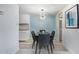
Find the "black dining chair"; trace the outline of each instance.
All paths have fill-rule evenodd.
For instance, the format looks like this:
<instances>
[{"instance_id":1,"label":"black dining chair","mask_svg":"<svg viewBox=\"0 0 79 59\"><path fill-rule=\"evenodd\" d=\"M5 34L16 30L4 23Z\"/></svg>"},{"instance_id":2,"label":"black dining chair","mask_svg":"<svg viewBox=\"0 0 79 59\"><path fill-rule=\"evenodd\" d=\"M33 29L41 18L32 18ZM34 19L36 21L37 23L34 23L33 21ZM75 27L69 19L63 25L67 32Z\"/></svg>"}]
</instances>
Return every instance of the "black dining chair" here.
<instances>
[{"instance_id":1,"label":"black dining chair","mask_svg":"<svg viewBox=\"0 0 79 59\"><path fill-rule=\"evenodd\" d=\"M54 42L53 42L55 34L55 31L52 31L50 38L50 43L51 53L53 53L52 44L53 46L54 49L55 47L54 46Z\"/></svg>"},{"instance_id":2,"label":"black dining chair","mask_svg":"<svg viewBox=\"0 0 79 59\"><path fill-rule=\"evenodd\" d=\"M32 36L33 40L32 47L32 49L37 41L37 39L34 31L31 31Z\"/></svg>"},{"instance_id":3,"label":"black dining chair","mask_svg":"<svg viewBox=\"0 0 79 59\"><path fill-rule=\"evenodd\" d=\"M39 34L38 42L39 48L39 55L40 53L42 48L45 47L47 48L48 52L49 53L50 53L49 50L49 48L50 36L49 34ZM37 48L36 46L36 51L34 52L37 52Z\"/></svg>"}]
</instances>

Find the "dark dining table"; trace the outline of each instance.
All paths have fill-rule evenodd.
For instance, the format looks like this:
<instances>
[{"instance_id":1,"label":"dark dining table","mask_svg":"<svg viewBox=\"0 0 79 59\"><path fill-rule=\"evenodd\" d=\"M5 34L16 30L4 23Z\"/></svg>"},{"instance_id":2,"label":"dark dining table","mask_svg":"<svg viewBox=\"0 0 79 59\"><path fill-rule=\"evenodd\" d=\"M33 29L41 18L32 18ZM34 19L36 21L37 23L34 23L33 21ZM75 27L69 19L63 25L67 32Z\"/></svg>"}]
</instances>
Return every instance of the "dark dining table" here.
<instances>
[{"instance_id":1,"label":"dark dining table","mask_svg":"<svg viewBox=\"0 0 79 59\"><path fill-rule=\"evenodd\" d=\"M34 33L38 36L40 34L48 34L52 35L48 32L36 32L38 33Z\"/></svg>"},{"instance_id":2,"label":"dark dining table","mask_svg":"<svg viewBox=\"0 0 79 59\"><path fill-rule=\"evenodd\" d=\"M35 37L37 37L38 39L40 33L41 34L49 34L50 36L51 39L51 36L52 38L51 33L47 32L42 32L44 33L38 32L36 34L35 32Z\"/></svg>"}]
</instances>

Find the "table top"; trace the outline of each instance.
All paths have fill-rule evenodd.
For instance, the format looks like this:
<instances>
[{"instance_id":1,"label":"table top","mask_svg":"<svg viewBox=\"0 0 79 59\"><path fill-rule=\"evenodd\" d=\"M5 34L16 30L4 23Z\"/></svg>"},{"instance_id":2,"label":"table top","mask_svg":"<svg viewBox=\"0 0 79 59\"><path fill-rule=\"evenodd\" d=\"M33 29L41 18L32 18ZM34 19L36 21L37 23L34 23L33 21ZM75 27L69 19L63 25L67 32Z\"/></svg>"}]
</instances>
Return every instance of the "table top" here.
<instances>
[{"instance_id":1,"label":"table top","mask_svg":"<svg viewBox=\"0 0 79 59\"><path fill-rule=\"evenodd\" d=\"M46 32L40 33L42 32L39 32L35 33L37 37L39 34L49 34L52 35L50 33Z\"/></svg>"}]
</instances>

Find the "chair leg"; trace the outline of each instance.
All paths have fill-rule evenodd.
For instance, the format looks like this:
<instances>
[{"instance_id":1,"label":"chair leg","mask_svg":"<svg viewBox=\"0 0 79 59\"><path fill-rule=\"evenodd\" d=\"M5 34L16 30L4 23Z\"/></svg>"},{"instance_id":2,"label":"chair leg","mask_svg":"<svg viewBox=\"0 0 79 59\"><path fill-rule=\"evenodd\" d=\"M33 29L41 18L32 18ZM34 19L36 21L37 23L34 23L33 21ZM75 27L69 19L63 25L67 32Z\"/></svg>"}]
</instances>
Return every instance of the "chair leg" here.
<instances>
[{"instance_id":1,"label":"chair leg","mask_svg":"<svg viewBox=\"0 0 79 59\"><path fill-rule=\"evenodd\" d=\"M39 54L40 54L42 46L39 46Z\"/></svg>"},{"instance_id":2,"label":"chair leg","mask_svg":"<svg viewBox=\"0 0 79 59\"><path fill-rule=\"evenodd\" d=\"M50 53L49 49L49 45L47 45L48 54L49 53Z\"/></svg>"},{"instance_id":3,"label":"chair leg","mask_svg":"<svg viewBox=\"0 0 79 59\"><path fill-rule=\"evenodd\" d=\"M53 47L54 48L55 48L54 43L52 43Z\"/></svg>"},{"instance_id":4,"label":"chair leg","mask_svg":"<svg viewBox=\"0 0 79 59\"><path fill-rule=\"evenodd\" d=\"M53 53L52 44L53 43L50 43L51 53Z\"/></svg>"},{"instance_id":5,"label":"chair leg","mask_svg":"<svg viewBox=\"0 0 79 59\"><path fill-rule=\"evenodd\" d=\"M35 54L37 53L38 42L36 43Z\"/></svg>"},{"instance_id":6,"label":"chair leg","mask_svg":"<svg viewBox=\"0 0 79 59\"><path fill-rule=\"evenodd\" d=\"M35 40L33 40L32 48L32 50L35 44Z\"/></svg>"}]
</instances>

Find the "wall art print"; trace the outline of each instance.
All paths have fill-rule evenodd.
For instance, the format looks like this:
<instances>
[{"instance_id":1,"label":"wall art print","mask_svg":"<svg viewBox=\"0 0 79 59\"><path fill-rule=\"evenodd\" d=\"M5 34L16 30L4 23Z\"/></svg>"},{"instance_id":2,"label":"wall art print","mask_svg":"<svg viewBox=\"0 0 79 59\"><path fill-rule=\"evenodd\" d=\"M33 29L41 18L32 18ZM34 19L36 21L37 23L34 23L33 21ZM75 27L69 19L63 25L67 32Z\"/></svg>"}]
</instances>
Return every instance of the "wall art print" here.
<instances>
[{"instance_id":1,"label":"wall art print","mask_svg":"<svg viewBox=\"0 0 79 59\"><path fill-rule=\"evenodd\" d=\"M75 5L69 9L65 12L65 27L67 28L71 28L69 29L73 28L71 29L75 28L79 28L79 5L77 4Z\"/></svg>"}]
</instances>

